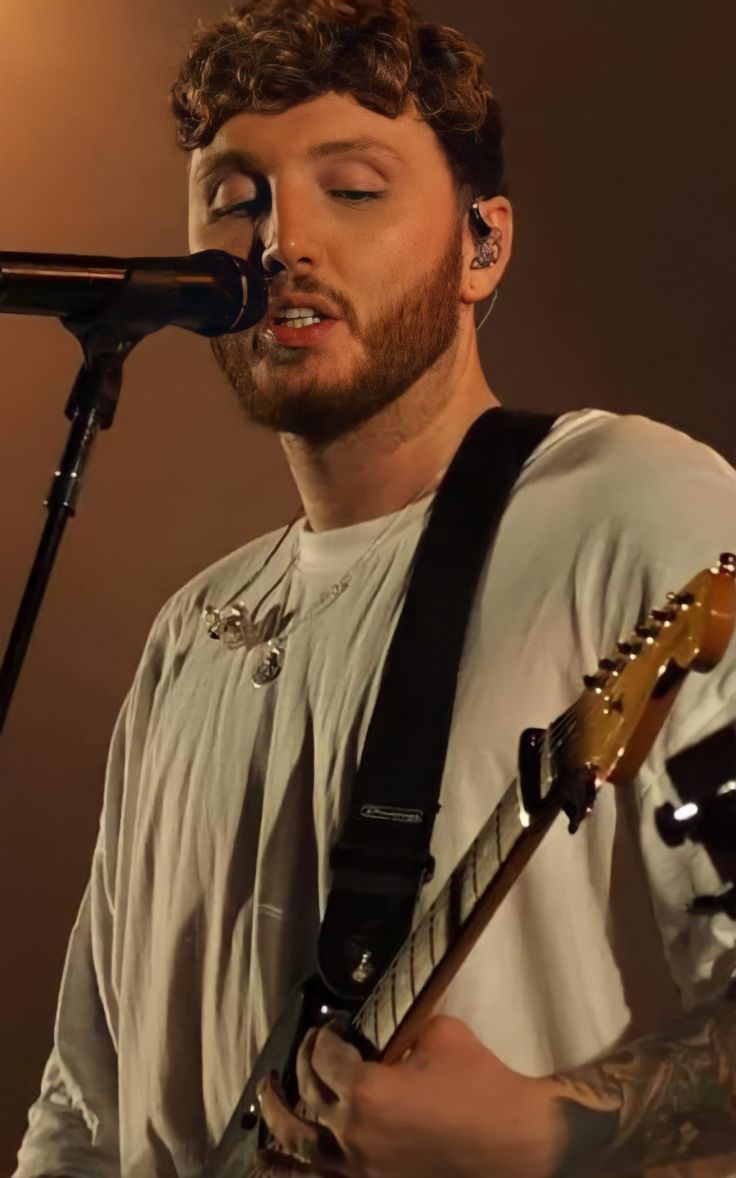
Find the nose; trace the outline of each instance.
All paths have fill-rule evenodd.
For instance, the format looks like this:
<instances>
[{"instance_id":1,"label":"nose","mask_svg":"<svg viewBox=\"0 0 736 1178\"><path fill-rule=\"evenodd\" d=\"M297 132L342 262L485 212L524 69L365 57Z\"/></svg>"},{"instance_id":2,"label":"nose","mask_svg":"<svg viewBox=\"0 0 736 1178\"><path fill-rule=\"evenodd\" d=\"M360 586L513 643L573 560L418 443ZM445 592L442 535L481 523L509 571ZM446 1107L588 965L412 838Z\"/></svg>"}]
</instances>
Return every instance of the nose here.
<instances>
[{"instance_id":1,"label":"nose","mask_svg":"<svg viewBox=\"0 0 736 1178\"><path fill-rule=\"evenodd\" d=\"M315 215L310 215L307 202L299 193L282 189L278 196L274 195L271 208L261 227L261 235L264 246L262 264L265 270L272 273L284 270L295 276L304 276L313 273L321 263L322 251L319 240L318 219Z\"/></svg>"}]
</instances>

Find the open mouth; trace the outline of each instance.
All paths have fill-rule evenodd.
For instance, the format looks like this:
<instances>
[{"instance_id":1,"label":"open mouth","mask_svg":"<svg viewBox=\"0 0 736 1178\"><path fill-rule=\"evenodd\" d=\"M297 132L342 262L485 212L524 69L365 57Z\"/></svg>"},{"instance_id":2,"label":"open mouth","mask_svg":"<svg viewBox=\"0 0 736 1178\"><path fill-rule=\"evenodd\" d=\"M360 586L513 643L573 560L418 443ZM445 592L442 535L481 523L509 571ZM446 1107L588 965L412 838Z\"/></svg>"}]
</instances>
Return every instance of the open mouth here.
<instances>
[{"instance_id":1,"label":"open mouth","mask_svg":"<svg viewBox=\"0 0 736 1178\"><path fill-rule=\"evenodd\" d=\"M297 308L287 308L278 314L274 316L273 322L278 326L299 329L315 326L329 319L312 308L306 306Z\"/></svg>"}]
</instances>

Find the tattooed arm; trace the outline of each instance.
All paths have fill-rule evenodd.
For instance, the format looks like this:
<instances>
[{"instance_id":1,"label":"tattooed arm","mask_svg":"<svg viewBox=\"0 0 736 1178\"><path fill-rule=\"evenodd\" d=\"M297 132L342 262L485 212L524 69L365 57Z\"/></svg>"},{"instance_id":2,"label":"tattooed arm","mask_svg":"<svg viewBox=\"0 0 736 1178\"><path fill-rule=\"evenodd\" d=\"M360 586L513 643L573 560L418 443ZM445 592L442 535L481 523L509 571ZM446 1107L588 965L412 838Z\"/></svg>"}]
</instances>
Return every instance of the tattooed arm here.
<instances>
[{"instance_id":1,"label":"tattooed arm","mask_svg":"<svg viewBox=\"0 0 736 1178\"><path fill-rule=\"evenodd\" d=\"M559 1088L560 1105L568 1132L568 1146L553 1178L623 1177L656 1165L736 1153L736 983L732 984L725 998L693 1009L665 1032L642 1038L612 1055L555 1078Z\"/></svg>"}]
</instances>

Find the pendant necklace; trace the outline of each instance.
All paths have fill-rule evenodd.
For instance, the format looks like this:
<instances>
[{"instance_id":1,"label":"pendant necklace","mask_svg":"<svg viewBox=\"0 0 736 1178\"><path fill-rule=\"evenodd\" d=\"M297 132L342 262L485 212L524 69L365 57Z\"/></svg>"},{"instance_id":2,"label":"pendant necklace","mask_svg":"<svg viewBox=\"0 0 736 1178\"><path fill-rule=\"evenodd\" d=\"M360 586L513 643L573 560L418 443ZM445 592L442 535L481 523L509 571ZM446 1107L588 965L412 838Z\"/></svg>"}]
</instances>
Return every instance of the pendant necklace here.
<instances>
[{"instance_id":1,"label":"pendant necklace","mask_svg":"<svg viewBox=\"0 0 736 1178\"><path fill-rule=\"evenodd\" d=\"M281 547L301 514L297 515L287 526L275 545L259 568L226 605L220 608L206 605L202 615L209 637L221 640L231 650L243 648L249 653L257 649L260 656L251 676L252 685L258 689L267 687L278 679L283 668L287 641L299 628L331 606L347 589L356 571L404 518L409 508L430 492L444 475L444 469L416 494L389 522L376 536L338 581L322 594L306 613L292 617L285 630L264 642L261 637L261 629L254 619L263 605L296 564L298 559L297 544L293 546L291 556L285 568L252 610L248 609L241 597L260 576Z\"/></svg>"}]
</instances>

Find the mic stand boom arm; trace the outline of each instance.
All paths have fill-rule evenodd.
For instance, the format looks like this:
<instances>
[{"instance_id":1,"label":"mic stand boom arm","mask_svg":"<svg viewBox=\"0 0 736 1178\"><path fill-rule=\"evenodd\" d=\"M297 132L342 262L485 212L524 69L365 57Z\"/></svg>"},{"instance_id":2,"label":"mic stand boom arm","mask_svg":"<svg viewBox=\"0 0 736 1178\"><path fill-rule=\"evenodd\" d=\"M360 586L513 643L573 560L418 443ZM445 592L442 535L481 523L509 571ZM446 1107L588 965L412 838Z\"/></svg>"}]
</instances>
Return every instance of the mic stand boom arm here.
<instances>
[{"instance_id":1,"label":"mic stand boom arm","mask_svg":"<svg viewBox=\"0 0 736 1178\"><path fill-rule=\"evenodd\" d=\"M108 324L80 323L65 319L62 324L82 343L84 360L73 386L65 411L71 427L59 466L54 476L46 504L48 515L14 623L0 670L0 734L5 721L68 519L75 514L83 476L98 431L109 429L113 423L122 382L124 360L143 336L130 330L117 332Z\"/></svg>"}]
</instances>

